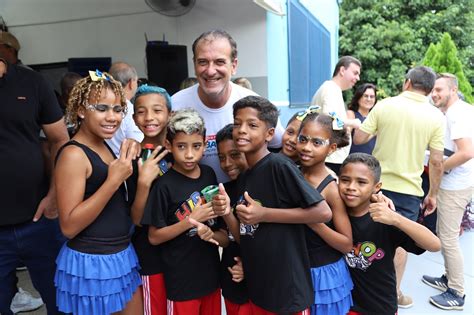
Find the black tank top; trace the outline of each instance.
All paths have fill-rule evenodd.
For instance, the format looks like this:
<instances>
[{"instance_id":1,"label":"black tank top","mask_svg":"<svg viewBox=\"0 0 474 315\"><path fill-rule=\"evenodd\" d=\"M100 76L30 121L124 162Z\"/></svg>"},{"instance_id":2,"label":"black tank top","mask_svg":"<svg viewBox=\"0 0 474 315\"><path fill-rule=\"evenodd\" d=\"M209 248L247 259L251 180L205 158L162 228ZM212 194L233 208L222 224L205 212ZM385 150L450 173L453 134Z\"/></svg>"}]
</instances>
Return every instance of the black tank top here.
<instances>
[{"instance_id":1,"label":"black tank top","mask_svg":"<svg viewBox=\"0 0 474 315\"><path fill-rule=\"evenodd\" d=\"M116 253L128 247L130 240L130 231L132 224L130 216L130 207L127 201L127 190L123 183L118 190L114 193L104 208L95 220L88 226L72 239L68 241L68 246L73 249L82 252L94 254L109 254ZM64 147L70 145L74 145L80 147L84 151L92 166L92 173L88 179L87 177L84 198L85 200L95 193L106 180L108 172L108 166L100 157L97 153L86 146L72 139L62 147L58 153L58 157ZM113 156L115 156L110 148L106 145Z\"/></svg>"},{"instance_id":2,"label":"black tank top","mask_svg":"<svg viewBox=\"0 0 474 315\"><path fill-rule=\"evenodd\" d=\"M341 253L327 244L320 236L307 226L305 226L306 242L310 260L310 267L314 268L326 265L333 263L337 261L342 257L342 253ZM316 189L321 193L325 188L328 184L336 180L329 174L319 185ZM332 229L334 229L334 226L332 220L325 224Z\"/></svg>"}]
</instances>

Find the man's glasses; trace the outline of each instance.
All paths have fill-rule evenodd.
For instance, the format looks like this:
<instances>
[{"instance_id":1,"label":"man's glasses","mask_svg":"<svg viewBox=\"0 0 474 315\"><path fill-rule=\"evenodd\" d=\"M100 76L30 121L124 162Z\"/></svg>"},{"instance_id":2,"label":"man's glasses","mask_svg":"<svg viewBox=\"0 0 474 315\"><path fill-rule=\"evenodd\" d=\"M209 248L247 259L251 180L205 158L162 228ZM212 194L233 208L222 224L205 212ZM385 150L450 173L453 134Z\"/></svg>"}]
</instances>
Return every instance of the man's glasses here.
<instances>
[{"instance_id":1,"label":"man's glasses","mask_svg":"<svg viewBox=\"0 0 474 315\"><path fill-rule=\"evenodd\" d=\"M298 142L305 145L306 144L309 142L311 142L312 143L314 147L320 147L325 146L330 144L330 143L329 139L325 139L317 138L318 137L313 138L309 136L301 135L299 135L298 138Z\"/></svg>"},{"instance_id":2,"label":"man's glasses","mask_svg":"<svg viewBox=\"0 0 474 315\"><path fill-rule=\"evenodd\" d=\"M93 111L98 111L96 112L104 113L110 110L114 112L115 113L121 113L122 115L126 114L124 112L124 107L123 107L120 105L115 105L97 104L90 104L86 106L86 109Z\"/></svg>"}]
</instances>

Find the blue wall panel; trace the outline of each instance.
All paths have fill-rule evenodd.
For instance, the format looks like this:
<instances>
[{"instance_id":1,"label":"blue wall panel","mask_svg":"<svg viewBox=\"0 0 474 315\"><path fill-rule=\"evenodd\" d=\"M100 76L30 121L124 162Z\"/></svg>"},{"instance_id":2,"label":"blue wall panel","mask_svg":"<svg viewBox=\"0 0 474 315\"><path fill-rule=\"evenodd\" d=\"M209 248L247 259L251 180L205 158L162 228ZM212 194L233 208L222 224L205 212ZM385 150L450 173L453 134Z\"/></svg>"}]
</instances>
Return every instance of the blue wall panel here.
<instances>
[{"instance_id":1,"label":"blue wall panel","mask_svg":"<svg viewBox=\"0 0 474 315\"><path fill-rule=\"evenodd\" d=\"M324 81L331 77L331 51L330 34L326 28L319 22L314 17L307 9L300 4L298 0L288 0L288 24L289 46L289 91L290 105L295 106L303 106L309 104L314 93Z\"/></svg>"}]
</instances>

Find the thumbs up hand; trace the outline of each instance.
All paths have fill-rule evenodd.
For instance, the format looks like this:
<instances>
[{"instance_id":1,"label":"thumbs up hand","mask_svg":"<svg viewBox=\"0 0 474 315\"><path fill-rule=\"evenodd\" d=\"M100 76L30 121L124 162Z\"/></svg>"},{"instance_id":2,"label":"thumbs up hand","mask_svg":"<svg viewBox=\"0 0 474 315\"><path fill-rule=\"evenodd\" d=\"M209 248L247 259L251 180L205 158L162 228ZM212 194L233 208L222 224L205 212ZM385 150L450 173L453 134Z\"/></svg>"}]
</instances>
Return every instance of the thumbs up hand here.
<instances>
[{"instance_id":1,"label":"thumbs up hand","mask_svg":"<svg viewBox=\"0 0 474 315\"><path fill-rule=\"evenodd\" d=\"M216 216L224 216L229 214L231 209L230 204L230 199L222 183L220 183L219 186L219 193L213 198L212 203L213 210Z\"/></svg>"},{"instance_id":2,"label":"thumbs up hand","mask_svg":"<svg viewBox=\"0 0 474 315\"><path fill-rule=\"evenodd\" d=\"M246 204L237 205L236 210L237 215L241 223L249 225L254 225L264 221L265 208L260 205L260 203L251 198L248 192L244 192L244 197Z\"/></svg>"},{"instance_id":3,"label":"thumbs up hand","mask_svg":"<svg viewBox=\"0 0 474 315\"><path fill-rule=\"evenodd\" d=\"M234 259L236 262L236 264L234 266L230 267L228 267L228 271L230 272L232 276L232 280L237 283L242 282L240 281L244 280L244 272L242 262L240 257L234 257Z\"/></svg>"}]
</instances>

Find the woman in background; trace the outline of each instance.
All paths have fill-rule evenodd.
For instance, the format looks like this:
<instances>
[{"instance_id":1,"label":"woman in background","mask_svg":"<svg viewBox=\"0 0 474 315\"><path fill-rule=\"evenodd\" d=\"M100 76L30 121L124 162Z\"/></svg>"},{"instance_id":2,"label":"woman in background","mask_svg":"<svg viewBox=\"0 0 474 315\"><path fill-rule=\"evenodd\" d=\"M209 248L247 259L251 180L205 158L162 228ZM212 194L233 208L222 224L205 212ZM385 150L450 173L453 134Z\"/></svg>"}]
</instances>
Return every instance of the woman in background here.
<instances>
[{"instance_id":1,"label":"woman in background","mask_svg":"<svg viewBox=\"0 0 474 315\"><path fill-rule=\"evenodd\" d=\"M370 111L375 105L377 101L376 85L369 83L364 83L357 88L355 93L348 107L347 115L348 119L354 119L358 118L363 123ZM371 154L374 148L376 140L376 137L375 137L365 144L357 145L352 142L350 153L361 152ZM354 135L354 131L352 131L352 138Z\"/></svg>"}]
</instances>

